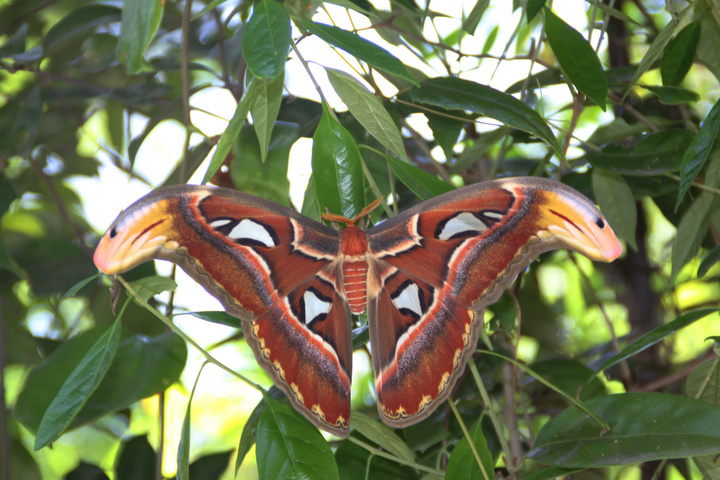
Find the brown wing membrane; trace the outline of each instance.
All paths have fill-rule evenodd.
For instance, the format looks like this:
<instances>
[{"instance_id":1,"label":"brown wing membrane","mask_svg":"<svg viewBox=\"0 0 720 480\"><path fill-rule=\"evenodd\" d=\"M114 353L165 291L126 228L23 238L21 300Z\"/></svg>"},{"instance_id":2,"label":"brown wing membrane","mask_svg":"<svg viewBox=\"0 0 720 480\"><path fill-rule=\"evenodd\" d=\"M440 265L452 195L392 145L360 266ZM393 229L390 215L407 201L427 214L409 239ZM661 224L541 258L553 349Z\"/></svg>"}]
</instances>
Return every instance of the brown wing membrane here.
<instances>
[{"instance_id":1,"label":"brown wing membrane","mask_svg":"<svg viewBox=\"0 0 720 480\"><path fill-rule=\"evenodd\" d=\"M403 213L368 231L369 253L376 273L368 278L368 314L379 410L388 424L400 426L410 425L427 417L448 394L464 369L468 357L474 351L484 309L496 300L519 273L542 252L558 248L571 248L595 260L613 261L622 251L614 234L594 205L578 192L555 181L537 178L512 178L474 185L437 197Z\"/></svg>"},{"instance_id":2,"label":"brown wing membrane","mask_svg":"<svg viewBox=\"0 0 720 480\"><path fill-rule=\"evenodd\" d=\"M350 327L348 310L331 283L320 279L316 276L336 259L339 249L338 233L287 208L259 198L230 190L186 185L158 189L132 205L119 216L99 243L94 258L96 265L106 274L120 273L152 258L168 260L179 265L195 280L220 301L228 312L249 323L243 325L243 330L258 360L303 414L320 427L340 435L347 434L351 366Z\"/></svg>"}]
</instances>

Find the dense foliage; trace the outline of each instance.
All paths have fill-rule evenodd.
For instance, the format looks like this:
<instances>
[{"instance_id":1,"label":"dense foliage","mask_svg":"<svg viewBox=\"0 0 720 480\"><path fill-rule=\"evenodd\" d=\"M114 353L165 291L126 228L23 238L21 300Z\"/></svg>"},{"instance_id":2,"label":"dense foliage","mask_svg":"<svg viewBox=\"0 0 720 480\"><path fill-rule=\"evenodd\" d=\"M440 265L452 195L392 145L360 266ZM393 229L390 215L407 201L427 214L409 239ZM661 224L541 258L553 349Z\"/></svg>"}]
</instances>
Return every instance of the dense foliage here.
<instances>
[{"instance_id":1,"label":"dense foliage","mask_svg":"<svg viewBox=\"0 0 720 480\"><path fill-rule=\"evenodd\" d=\"M5 407L0 418L0 479L111 478L121 479L182 478L453 478L654 477L720 478L720 372L714 343L719 338L720 178L720 14L717 0L514 1L326 0L76 2L68 0L8 0L0 3L0 374ZM198 351L182 330L200 332L209 321L237 325L236 320L212 312L182 317L183 330L175 327L186 303L171 295L152 297L175 286L149 263L123 276L137 297L122 292L111 306L110 279L98 275L91 256L99 235L82 210L105 203L109 193L82 187L118 171L148 188L203 179L289 204L291 148L312 142L312 174L300 208L315 219L324 208L352 217L376 197L392 199L385 216L459 185L510 175L558 178L595 200L626 247L622 258L611 264L596 264L565 251L544 255L487 314L486 336L451 401L418 425L396 432L378 423L368 370L355 372L351 438L324 438L273 389L259 398L223 389L243 382L229 374L203 382L218 366L198 367L206 358L270 388L267 378L248 359L248 349L233 327L224 327ZM179 157L143 159L143 150L168 123L176 126ZM199 116L221 103L238 105L221 137L203 127ZM356 318L356 359L367 358L365 318ZM247 412L232 408L244 401Z\"/></svg>"}]
</instances>

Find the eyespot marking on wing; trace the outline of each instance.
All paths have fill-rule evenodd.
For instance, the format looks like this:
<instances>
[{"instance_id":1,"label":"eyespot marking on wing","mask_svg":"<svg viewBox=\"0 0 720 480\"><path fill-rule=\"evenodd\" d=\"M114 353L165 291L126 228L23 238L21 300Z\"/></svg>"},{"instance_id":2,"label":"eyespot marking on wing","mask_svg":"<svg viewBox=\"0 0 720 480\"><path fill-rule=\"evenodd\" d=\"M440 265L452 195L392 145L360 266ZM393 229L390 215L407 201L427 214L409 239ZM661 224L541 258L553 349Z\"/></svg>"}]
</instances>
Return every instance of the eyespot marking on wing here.
<instances>
[{"instance_id":1,"label":"eyespot marking on wing","mask_svg":"<svg viewBox=\"0 0 720 480\"><path fill-rule=\"evenodd\" d=\"M409 315L416 319L421 318L426 309L426 305L423 293L415 282L407 280L391 295L391 300L397 309L405 315Z\"/></svg>"},{"instance_id":2,"label":"eyespot marking on wing","mask_svg":"<svg viewBox=\"0 0 720 480\"><path fill-rule=\"evenodd\" d=\"M303 294L300 304L300 310L299 315L302 322L308 325L315 321L320 321L326 318L332 307L332 303L331 299L327 298L314 288L310 287Z\"/></svg>"}]
</instances>

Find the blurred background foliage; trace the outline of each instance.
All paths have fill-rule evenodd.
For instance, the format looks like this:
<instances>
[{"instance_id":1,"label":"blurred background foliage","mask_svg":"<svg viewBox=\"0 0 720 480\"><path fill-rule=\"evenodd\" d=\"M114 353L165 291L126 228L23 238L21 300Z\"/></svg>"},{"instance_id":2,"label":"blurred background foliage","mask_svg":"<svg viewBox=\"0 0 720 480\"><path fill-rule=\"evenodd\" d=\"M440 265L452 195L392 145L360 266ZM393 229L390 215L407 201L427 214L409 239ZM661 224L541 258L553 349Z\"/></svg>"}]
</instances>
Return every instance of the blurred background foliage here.
<instances>
[{"instance_id":1,"label":"blurred background foliage","mask_svg":"<svg viewBox=\"0 0 720 480\"><path fill-rule=\"evenodd\" d=\"M598 265L565 251L544 255L487 314L487 334L493 349L527 363L556 386L583 401L626 392L646 394L620 406L620 414L639 401L648 413L671 404L651 392L697 397L717 410L720 399L712 336L718 337L720 210L720 160L715 141L720 123L720 17L717 0L664 2L659 0L553 1L289 0L264 9L289 13L293 29L272 14L266 27L253 25L253 1L167 1L81 2L66 0L0 0L0 370L4 401L0 425L0 479L149 479L175 476L184 410L203 358L144 308L131 301L122 319L123 333L113 365L69 428L51 447L34 450L35 434L45 411L75 365L114 320L108 278L97 277L91 254L102 231L122 207L156 185L202 180L214 151L211 182L293 205L316 218L325 193L339 190L315 177L308 190L310 144L324 110L313 79L361 155L361 200L388 197L399 211L442 190L437 179L456 186L509 175L541 175L563 180L597 202L624 243L624 255L611 265ZM661 444L662 456L628 455L614 464L598 462L607 445L593 446L574 463L538 453L538 432L550 418L559 419L568 403L520 369L489 355L478 354L475 361L504 430L493 431L471 378L460 385L454 399L474 437L501 476L543 478L571 474L577 478L720 478L718 459L691 448L678 453L676 437L648 436ZM212 365L204 370L194 397L189 458L189 479L272 477L251 454L259 415L250 415L261 397ZM478 477L470 459L462 463L463 434L448 408L442 407L425 422L396 433L416 463L432 469L429 473L380 457L357 442L331 440L340 478L437 478ZM236 330L183 315L177 322L225 364L270 387ZM353 410L376 416L366 347L355 355ZM152 303L170 316L194 309L192 285L183 294L158 296ZM131 281L169 272L166 266L147 264L123 276ZM643 346L594 375L615 353L636 341ZM361 37L383 46L396 63L361 41ZM293 49L279 52L273 41L292 38ZM322 25L332 24L361 36L344 37ZM339 192L338 214L355 209ZM512 94L527 110L520 110L508 97ZM705 307L697 319L684 314ZM351 80L329 68L352 72Z\"/></svg>"}]
</instances>

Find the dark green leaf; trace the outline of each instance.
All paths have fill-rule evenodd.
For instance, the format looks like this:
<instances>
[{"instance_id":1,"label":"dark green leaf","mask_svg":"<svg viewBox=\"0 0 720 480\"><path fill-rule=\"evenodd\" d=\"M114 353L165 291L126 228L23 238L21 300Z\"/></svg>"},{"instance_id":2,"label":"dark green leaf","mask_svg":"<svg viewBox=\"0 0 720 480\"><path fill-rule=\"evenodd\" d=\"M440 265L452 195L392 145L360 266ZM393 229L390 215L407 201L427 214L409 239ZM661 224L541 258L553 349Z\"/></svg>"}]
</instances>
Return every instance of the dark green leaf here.
<instances>
[{"instance_id":1,"label":"dark green leaf","mask_svg":"<svg viewBox=\"0 0 720 480\"><path fill-rule=\"evenodd\" d=\"M522 102L511 96L487 86L473 82L456 78L445 77L431 79L424 82L420 88L413 91L412 96L414 101L443 107L451 109L461 109L493 118L507 125L535 135L550 145L558 154L562 156L562 149L548 126L539 114Z\"/></svg>"},{"instance_id":2,"label":"dark green leaf","mask_svg":"<svg viewBox=\"0 0 720 480\"><path fill-rule=\"evenodd\" d=\"M716 246L708 253L702 261L698 269L698 273L697 274L698 278L702 278L720 259L720 246Z\"/></svg>"},{"instance_id":3,"label":"dark green leaf","mask_svg":"<svg viewBox=\"0 0 720 480\"><path fill-rule=\"evenodd\" d=\"M390 167L399 180L409 188L416 196L422 200L427 200L441 194L454 190L453 186L442 181L435 176L428 173L412 164L403 162L393 157L384 155Z\"/></svg>"},{"instance_id":4,"label":"dark green leaf","mask_svg":"<svg viewBox=\"0 0 720 480\"><path fill-rule=\"evenodd\" d=\"M164 0L124 0L122 11L122 26L116 49L116 58L126 65L127 72L131 74L139 72L147 67L143 56L146 50L158 29L162 17Z\"/></svg>"},{"instance_id":5,"label":"dark green leaf","mask_svg":"<svg viewBox=\"0 0 720 480\"><path fill-rule=\"evenodd\" d=\"M147 436L137 436L123 442L120 448L121 452L117 462L116 480L155 480L155 465L157 461L157 454L149 442Z\"/></svg>"},{"instance_id":6,"label":"dark green leaf","mask_svg":"<svg viewBox=\"0 0 720 480\"><path fill-rule=\"evenodd\" d=\"M218 142L217 147L202 182L204 184L208 182L220 168L224 162L242 128L247 118L251 105L255 102L255 98L259 95L259 87L254 86L256 82L251 79L246 88L241 99L238 103L233 116Z\"/></svg>"},{"instance_id":7,"label":"dark green leaf","mask_svg":"<svg viewBox=\"0 0 720 480\"><path fill-rule=\"evenodd\" d=\"M92 281L99 277L99 273L82 280L77 283L72 287L62 296L60 302L66 299L74 296L85 286ZM1 242L0 245L1 247Z\"/></svg>"},{"instance_id":8,"label":"dark green leaf","mask_svg":"<svg viewBox=\"0 0 720 480\"><path fill-rule=\"evenodd\" d=\"M720 51L718 51L717 45L720 38L720 26L715 18L714 6L706 2L701 2L692 9L698 16L701 20L701 33L697 49L697 59L710 70L716 78L716 80L720 80Z\"/></svg>"},{"instance_id":9,"label":"dark green leaf","mask_svg":"<svg viewBox=\"0 0 720 480\"><path fill-rule=\"evenodd\" d=\"M672 86L659 86L639 85L648 90L658 97L661 103L669 105L676 105L689 103L698 101L700 97L697 93L680 87Z\"/></svg>"},{"instance_id":10,"label":"dark green leaf","mask_svg":"<svg viewBox=\"0 0 720 480\"><path fill-rule=\"evenodd\" d=\"M684 155L681 169L680 184L676 206L676 211L679 206L682 199L692 183L698 175L710 153L720 128L720 98L715 104L708 114L695 137L693 139Z\"/></svg>"},{"instance_id":11,"label":"dark green leaf","mask_svg":"<svg viewBox=\"0 0 720 480\"><path fill-rule=\"evenodd\" d=\"M528 24L530 23L541 10L545 6L546 0L528 0L526 8L526 20Z\"/></svg>"},{"instance_id":12,"label":"dark green leaf","mask_svg":"<svg viewBox=\"0 0 720 480\"><path fill-rule=\"evenodd\" d=\"M387 149L401 159L409 162L400 131L378 97L369 91L355 78L344 72L332 69L326 69L331 84L338 95L361 125Z\"/></svg>"},{"instance_id":13,"label":"dark green leaf","mask_svg":"<svg viewBox=\"0 0 720 480\"><path fill-rule=\"evenodd\" d=\"M609 145L601 151L588 153L584 158L595 167L611 171L624 175L631 175L654 176L668 172L677 172L681 167L683 154L693 135L689 130L679 129L669 129L643 136L630 150L614 145ZM623 130L626 134L631 134L632 130ZM609 131L604 133L610 135Z\"/></svg>"},{"instance_id":14,"label":"dark green leaf","mask_svg":"<svg viewBox=\"0 0 720 480\"><path fill-rule=\"evenodd\" d=\"M317 429L285 402L281 402L265 395L265 407L261 415L257 430L256 455L259 479L310 480L330 480L340 478L333 454L328 444Z\"/></svg>"},{"instance_id":15,"label":"dark green leaf","mask_svg":"<svg viewBox=\"0 0 720 480\"><path fill-rule=\"evenodd\" d=\"M360 212L365 204L365 196L364 175L362 167L362 159L355 141L350 133L335 119L334 115L327 105L323 103L324 111L323 116L317 128L313 137L312 162L315 193L322 211L327 207L331 213L341 214L351 219Z\"/></svg>"},{"instance_id":16,"label":"dark green leaf","mask_svg":"<svg viewBox=\"0 0 720 480\"><path fill-rule=\"evenodd\" d=\"M611 425L611 431L603 432L601 427L583 412L574 407L566 409L543 426L528 457L543 464L569 468L587 468L629 464L668 458L675 458L716 453L720 452L720 410L704 402L680 396L657 393L625 393L594 399L584 404Z\"/></svg>"},{"instance_id":17,"label":"dark green leaf","mask_svg":"<svg viewBox=\"0 0 720 480\"><path fill-rule=\"evenodd\" d=\"M122 340L112 363L103 380L69 427L74 428L126 407L136 401L153 395L165 389L178 379L185 365L187 350L185 343L174 333L166 333L152 337L135 335ZM95 329L64 342L46 360L31 371L18 398L14 417L32 432L36 432L44 413L68 376L102 333L100 329Z\"/></svg>"},{"instance_id":18,"label":"dark green leaf","mask_svg":"<svg viewBox=\"0 0 720 480\"><path fill-rule=\"evenodd\" d=\"M4 241L0 238L0 269L4 269L12 273L19 278L26 278L27 274L17 263L10 256L5 245Z\"/></svg>"},{"instance_id":19,"label":"dark green leaf","mask_svg":"<svg viewBox=\"0 0 720 480\"><path fill-rule=\"evenodd\" d=\"M624 178L620 175L610 171L599 169L593 169L592 178L593 188L596 200L614 231L631 245L633 249L637 250L635 230L637 225L637 209L632 192Z\"/></svg>"},{"instance_id":20,"label":"dark green leaf","mask_svg":"<svg viewBox=\"0 0 720 480\"><path fill-rule=\"evenodd\" d=\"M235 475L237 478L237 473L245 458L253 446L255 445L258 425L265 406L265 402L263 398L253 410L245 423L238 446L235 467Z\"/></svg>"},{"instance_id":21,"label":"dark green leaf","mask_svg":"<svg viewBox=\"0 0 720 480\"><path fill-rule=\"evenodd\" d=\"M291 37L291 28L289 15L283 4L274 0L263 0L254 4L253 13L243 32L243 40L242 44L243 52L248 67L255 76L264 79L273 79L282 73L290 47Z\"/></svg>"},{"instance_id":22,"label":"dark green leaf","mask_svg":"<svg viewBox=\"0 0 720 480\"><path fill-rule=\"evenodd\" d=\"M554 14L550 9L545 8L545 27L548 40L561 67L575 87L594 101L604 110L606 109L606 99L608 87L607 77L595 52L588 42L581 34Z\"/></svg>"},{"instance_id":23,"label":"dark green leaf","mask_svg":"<svg viewBox=\"0 0 720 480\"><path fill-rule=\"evenodd\" d=\"M57 394L50 403L42 418L38 427L34 446L35 450L39 450L59 437L73 421L105 376L118 350L122 328L121 317L129 302L126 302L113 325L94 343L63 383Z\"/></svg>"},{"instance_id":24,"label":"dark green leaf","mask_svg":"<svg viewBox=\"0 0 720 480\"><path fill-rule=\"evenodd\" d=\"M596 372L602 371L642 351L659 342L668 336L705 317L714 313L718 313L716 309L704 309L685 314L666 324L660 326L650 331L615 355L602 365Z\"/></svg>"},{"instance_id":25,"label":"dark green leaf","mask_svg":"<svg viewBox=\"0 0 720 480\"><path fill-rule=\"evenodd\" d=\"M584 470L583 468L570 468L552 467L548 467L534 473L525 478L524 480L551 480L562 477L566 477L574 473Z\"/></svg>"},{"instance_id":26,"label":"dark green leaf","mask_svg":"<svg viewBox=\"0 0 720 480\"><path fill-rule=\"evenodd\" d=\"M661 75L664 85L669 86L677 86L681 83L694 61L701 30L701 25L700 18L682 29L668 44L663 54L661 65Z\"/></svg>"},{"instance_id":27,"label":"dark green leaf","mask_svg":"<svg viewBox=\"0 0 720 480\"><path fill-rule=\"evenodd\" d=\"M377 69L390 74L398 76L410 82L415 85L419 85L416 79L409 74L404 64L399 60L382 48L358 35L336 27L328 25L316 23L306 19L301 19L300 24L312 33L328 43L346 51L360 60Z\"/></svg>"},{"instance_id":28,"label":"dark green leaf","mask_svg":"<svg viewBox=\"0 0 720 480\"><path fill-rule=\"evenodd\" d=\"M477 451L480 457L485 473L481 471L473 454L470 448L467 437L463 437L451 453L446 472L446 478L451 479L473 479L495 478L494 469L494 461L487 447L487 443L481 427L482 422L478 421L470 431L470 436Z\"/></svg>"}]
</instances>

